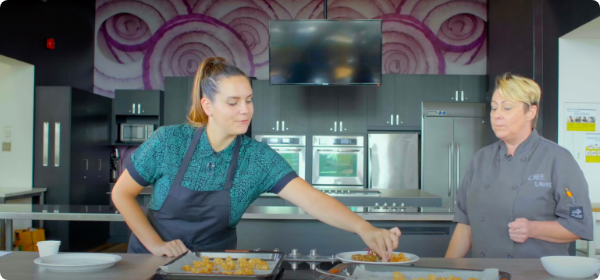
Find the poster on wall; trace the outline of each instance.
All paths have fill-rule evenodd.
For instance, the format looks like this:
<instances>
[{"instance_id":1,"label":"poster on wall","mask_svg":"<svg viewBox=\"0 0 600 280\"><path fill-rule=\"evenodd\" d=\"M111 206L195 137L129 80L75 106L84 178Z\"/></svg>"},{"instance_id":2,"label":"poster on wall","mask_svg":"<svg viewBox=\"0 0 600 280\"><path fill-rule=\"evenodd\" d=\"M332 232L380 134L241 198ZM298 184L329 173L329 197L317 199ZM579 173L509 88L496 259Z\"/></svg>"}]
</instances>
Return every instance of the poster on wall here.
<instances>
[{"instance_id":1,"label":"poster on wall","mask_svg":"<svg viewBox=\"0 0 600 280\"><path fill-rule=\"evenodd\" d=\"M600 133L586 133L586 149L585 153L586 157L586 162L589 163L600 163Z\"/></svg>"},{"instance_id":2,"label":"poster on wall","mask_svg":"<svg viewBox=\"0 0 600 280\"><path fill-rule=\"evenodd\" d=\"M569 108L567 111L567 131L587 131L596 132L596 109L573 109Z\"/></svg>"}]
</instances>

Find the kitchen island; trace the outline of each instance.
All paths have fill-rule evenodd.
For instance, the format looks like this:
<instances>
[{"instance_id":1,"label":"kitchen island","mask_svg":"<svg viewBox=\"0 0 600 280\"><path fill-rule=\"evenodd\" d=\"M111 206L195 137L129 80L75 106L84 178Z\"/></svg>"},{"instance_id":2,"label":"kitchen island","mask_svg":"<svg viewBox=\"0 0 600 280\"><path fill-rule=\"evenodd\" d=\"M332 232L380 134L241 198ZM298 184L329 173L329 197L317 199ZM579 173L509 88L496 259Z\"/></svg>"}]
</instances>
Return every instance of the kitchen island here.
<instances>
[{"instance_id":1,"label":"kitchen island","mask_svg":"<svg viewBox=\"0 0 600 280\"><path fill-rule=\"evenodd\" d=\"M73 279L102 280L106 279L121 280L139 279L160 280L154 275L157 268L169 262L171 258L148 255L126 254L119 254L123 259L112 267L105 270L82 274L71 274L51 272L33 263L38 256L38 252L13 252L13 253L0 257L0 273L4 279L11 280L29 279L50 280L69 280ZM421 258L414 266L466 269L474 269L497 268L501 271L511 274L511 280L548 280L561 279L552 276L545 271L539 259L454 259L432 258ZM286 270L282 279L287 280L313 280L321 275L311 269L304 263L296 270L292 270L287 262L284 266ZM324 269L331 267L331 263L322 263Z\"/></svg>"},{"instance_id":2,"label":"kitchen island","mask_svg":"<svg viewBox=\"0 0 600 280\"><path fill-rule=\"evenodd\" d=\"M363 250L366 246L359 236L324 224L297 207L281 206L249 207L237 227L238 239L238 249L256 249L290 251L295 248L302 254L308 254L312 248L322 248L321 255L331 255L344 250ZM383 207L348 207L354 212L377 227L384 228L399 227L403 233L402 239L405 244L404 250L426 257L440 257L444 255L455 227L452 209L442 208L398 207ZM127 243L129 238L129 230L123 219L114 206L107 205L101 206L85 205L81 206L67 205L0 205L0 218L7 221L7 232L12 232L12 220L51 220L97 222L112 222L120 227L118 239L111 239L106 243ZM47 232L46 239L53 239L52 232ZM12 242L10 234L7 238L7 243Z\"/></svg>"}]
</instances>

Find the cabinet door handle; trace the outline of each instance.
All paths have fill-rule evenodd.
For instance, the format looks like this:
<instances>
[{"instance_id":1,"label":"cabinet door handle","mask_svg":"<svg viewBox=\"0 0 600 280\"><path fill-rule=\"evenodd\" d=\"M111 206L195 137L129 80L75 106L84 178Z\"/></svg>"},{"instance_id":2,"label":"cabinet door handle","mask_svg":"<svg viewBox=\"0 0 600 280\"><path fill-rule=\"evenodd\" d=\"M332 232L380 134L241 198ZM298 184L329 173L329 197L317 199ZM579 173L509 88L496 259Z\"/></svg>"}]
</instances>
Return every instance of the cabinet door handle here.
<instances>
[{"instance_id":1,"label":"cabinet door handle","mask_svg":"<svg viewBox=\"0 0 600 280\"><path fill-rule=\"evenodd\" d=\"M390 115L390 119L391 117L390 122L392 126L394 122L393 119L393 115Z\"/></svg>"},{"instance_id":2,"label":"cabinet door handle","mask_svg":"<svg viewBox=\"0 0 600 280\"><path fill-rule=\"evenodd\" d=\"M135 103L132 103L132 113L135 114Z\"/></svg>"},{"instance_id":3,"label":"cabinet door handle","mask_svg":"<svg viewBox=\"0 0 600 280\"><path fill-rule=\"evenodd\" d=\"M334 132L337 132L337 122L338 121L334 122Z\"/></svg>"},{"instance_id":4,"label":"cabinet door handle","mask_svg":"<svg viewBox=\"0 0 600 280\"><path fill-rule=\"evenodd\" d=\"M84 161L85 171L89 170L88 169L88 160L86 159L82 160Z\"/></svg>"},{"instance_id":5,"label":"cabinet door handle","mask_svg":"<svg viewBox=\"0 0 600 280\"><path fill-rule=\"evenodd\" d=\"M100 159L98 159L98 169L99 171L102 170L102 160Z\"/></svg>"},{"instance_id":6,"label":"cabinet door handle","mask_svg":"<svg viewBox=\"0 0 600 280\"><path fill-rule=\"evenodd\" d=\"M285 131L285 121L282 121L282 131Z\"/></svg>"},{"instance_id":7,"label":"cabinet door handle","mask_svg":"<svg viewBox=\"0 0 600 280\"><path fill-rule=\"evenodd\" d=\"M340 132L344 131L343 130L343 122L340 121Z\"/></svg>"},{"instance_id":8,"label":"cabinet door handle","mask_svg":"<svg viewBox=\"0 0 600 280\"><path fill-rule=\"evenodd\" d=\"M44 167L48 166L49 140L49 124L48 122L44 122L43 125L43 165Z\"/></svg>"},{"instance_id":9,"label":"cabinet door handle","mask_svg":"<svg viewBox=\"0 0 600 280\"><path fill-rule=\"evenodd\" d=\"M138 104L138 114L141 114L141 104Z\"/></svg>"},{"instance_id":10,"label":"cabinet door handle","mask_svg":"<svg viewBox=\"0 0 600 280\"><path fill-rule=\"evenodd\" d=\"M279 131L279 121L276 121L276 130Z\"/></svg>"},{"instance_id":11,"label":"cabinet door handle","mask_svg":"<svg viewBox=\"0 0 600 280\"><path fill-rule=\"evenodd\" d=\"M455 101L458 101L458 91L456 91L455 94Z\"/></svg>"},{"instance_id":12,"label":"cabinet door handle","mask_svg":"<svg viewBox=\"0 0 600 280\"><path fill-rule=\"evenodd\" d=\"M464 101L464 91L461 91L461 101Z\"/></svg>"},{"instance_id":13,"label":"cabinet door handle","mask_svg":"<svg viewBox=\"0 0 600 280\"><path fill-rule=\"evenodd\" d=\"M60 122L56 122L55 125L55 149L54 154L55 152L54 159L54 165L55 167L59 167L60 163L60 136L61 126Z\"/></svg>"},{"instance_id":14,"label":"cabinet door handle","mask_svg":"<svg viewBox=\"0 0 600 280\"><path fill-rule=\"evenodd\" d=\"M400 121L399 123L399 115L396 115L396 125L399 125Z\"/></svg>"}]
</instances>

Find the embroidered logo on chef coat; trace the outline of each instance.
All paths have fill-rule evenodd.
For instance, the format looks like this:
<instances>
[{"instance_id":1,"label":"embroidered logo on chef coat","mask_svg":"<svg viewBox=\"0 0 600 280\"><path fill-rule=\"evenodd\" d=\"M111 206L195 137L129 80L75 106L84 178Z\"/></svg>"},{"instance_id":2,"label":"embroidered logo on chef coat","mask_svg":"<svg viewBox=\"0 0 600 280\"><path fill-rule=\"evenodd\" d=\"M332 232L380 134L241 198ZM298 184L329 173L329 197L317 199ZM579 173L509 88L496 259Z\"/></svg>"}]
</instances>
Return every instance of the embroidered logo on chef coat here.
<instances>
[{"instance_id":1,"label":"embroidered logo on chef coat","mask_svg":"<svg viewBox=\"0 0 600 280\"><path fill-rule=\"evenodd\" d=\"M577 219L583 219L583 211L581 206L576 206L578 207L570 207L570 216Z\"/></svg>"},{"instance_id":2,"label":"embroidered logo on chef coat","mask_svg":"<svg viewBox=\"0 0 600 280\"><path fill-rule=\"evenodd\" d=\"M534 181L535 188L536 187L546 188L550 188L552 187L552 183L547 181L545 181L545 174L533 174L535 175L530 175L528 178L529 181Z\"/></svg>"}]
</instances>

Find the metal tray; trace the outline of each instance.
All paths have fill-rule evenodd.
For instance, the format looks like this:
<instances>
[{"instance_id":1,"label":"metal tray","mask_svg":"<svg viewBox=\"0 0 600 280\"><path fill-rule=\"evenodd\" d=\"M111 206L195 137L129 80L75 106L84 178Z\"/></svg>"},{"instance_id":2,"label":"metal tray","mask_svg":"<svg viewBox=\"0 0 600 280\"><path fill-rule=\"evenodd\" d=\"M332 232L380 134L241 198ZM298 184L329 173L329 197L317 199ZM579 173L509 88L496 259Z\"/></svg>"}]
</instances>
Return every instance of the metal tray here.
<instances>
[{"instance_id":1,"label":"metal tray","mask_svg":"<svg viewBox=\"0 0 600 280\"><path fill-rule=\"evenodd\" d=\"M317 280L346 280L350 277L358 280L371 279L373 280L382 279L388 280L393 278L392 273L397 271L403 273L407 279L411 279L423 277L427 280L428 274L435 274L437 280L440 276L447 277L451 275L458 277L462 277L462 279L468 279L469 276L478 279L483 280L484 270L466 269L456 269L433 267L399 266L390 266L359 264L340 264L329 270L333 274L338 275L341 277L325 274L321 275ZM510 280L511 276L509 273L498 271L498 276L497 280ZM365 275L369 273L369 277L359 277Z\"/></svg>"},{"instance_id":2,"label":"metal tray","mask_svg":"<svg viewBox=\"0 0 600 280\"><path fill-rule=\"evenodd\" d=\"M275 280L280 272L285 253L279 252L270 252L260 251L256 252L244 251L203 251L199 252L189 252L178 257L172 261L162 266L156 271L156 275L160 276L164 279L181 279L185 280L196 279L207 279L224 278L228 280L247 280L252 279L271 280ZM205 256L210 258L211 262L215 258L220 258L224 259L229 255L235 262L240 258L246 258L249 260L253 258L258 258L268 262L270 270L263 270L265 271L255 270L255 275L229 275L217 273L207 274L196 274L181 270L182 266L189 264L194 260L201 260Z\"/></svg>"}]
</instances>

